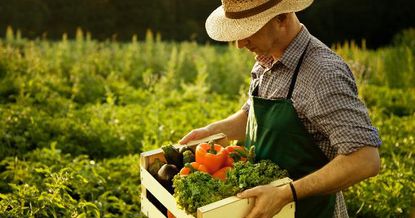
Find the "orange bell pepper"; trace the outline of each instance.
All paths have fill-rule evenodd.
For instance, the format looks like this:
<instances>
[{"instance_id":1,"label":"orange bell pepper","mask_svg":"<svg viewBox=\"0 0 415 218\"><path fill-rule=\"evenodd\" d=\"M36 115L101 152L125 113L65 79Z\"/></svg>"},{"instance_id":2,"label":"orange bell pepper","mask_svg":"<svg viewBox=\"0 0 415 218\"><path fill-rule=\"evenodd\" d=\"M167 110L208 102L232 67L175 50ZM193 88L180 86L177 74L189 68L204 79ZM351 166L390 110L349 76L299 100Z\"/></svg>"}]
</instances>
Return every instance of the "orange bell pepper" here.
<instances>
[{"instance_id":1,"label":"orange bell pepper","mask_svg":"<svg viewBox=\"0 0 415 218\"><path fill-rule=\"evenodd\" d=\"M212 176L214 178L219 179L223 181L225 181L227 177L227 171L231 170L233 168L229 167L224 167L215 172Z\"/></svg>"},{"instance_id":2,"label":"orange bell pepper","mask_svg":"<svg viewBox=\"0 0 415 218\"><path fill-rule=\"evenodd\" d=\"M202 164L195 162L194 162L186 164L180 171L179 174L182 176L186 176L190 174L191 172L198 171L204 172L208 173L207 167Z\"/></svg>"},{"instance_id":3,"label":"orange bell pepper","mask_svg":"<svg viewBox=\"0 0 415 218\"><path fill-rule=\"evenodd\" d=\"M222 167L225 161L227 156L226 151L221 145L212 143L211 141L210 143L203 143L199 144L196 148L195 156L196 162L205 165L208 170L209 173L212 174L218 170Z\"/></svg>"}]
</instances>

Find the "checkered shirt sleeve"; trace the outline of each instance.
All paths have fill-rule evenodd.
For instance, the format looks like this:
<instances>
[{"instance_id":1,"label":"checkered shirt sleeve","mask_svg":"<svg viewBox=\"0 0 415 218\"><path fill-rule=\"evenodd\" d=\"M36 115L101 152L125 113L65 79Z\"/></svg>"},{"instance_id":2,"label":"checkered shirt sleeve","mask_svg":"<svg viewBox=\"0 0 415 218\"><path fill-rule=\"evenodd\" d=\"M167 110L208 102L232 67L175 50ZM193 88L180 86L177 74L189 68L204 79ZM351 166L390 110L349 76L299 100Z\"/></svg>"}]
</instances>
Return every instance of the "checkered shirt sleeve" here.
<instances>
[{"instance_id":1,"label":"checkered shirt sleeve","mask_svg":"<svg viewBox=\"0 0 415 218\"><path fill-rule=\"evenodd\" d=\"M339 64L335 67L329 66L320 67L326 72L320 74L321 76L310 96L310 100L305 111L305 115L323 134L327 136L331 144L337 152L337 154L348 154L363 146L380 146L381 142L378 136L378 132L371 124L367 110L363 103L359 99L356 85L352 75L346 64Z\"/></svg>"}]
</instances>

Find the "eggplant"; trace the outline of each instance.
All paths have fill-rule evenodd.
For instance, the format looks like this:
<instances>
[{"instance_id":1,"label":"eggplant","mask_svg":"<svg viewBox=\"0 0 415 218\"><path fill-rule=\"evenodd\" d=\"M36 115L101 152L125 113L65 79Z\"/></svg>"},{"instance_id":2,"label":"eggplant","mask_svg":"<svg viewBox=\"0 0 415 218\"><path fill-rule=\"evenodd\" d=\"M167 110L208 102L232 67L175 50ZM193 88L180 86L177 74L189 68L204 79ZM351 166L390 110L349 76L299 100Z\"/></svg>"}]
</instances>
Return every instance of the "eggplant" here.
<instances>
[{"instance_id":1,"label":"eggplant","mask_svg":"<svg viewBox=\"0 0 415 218\"><path fill-rule=\"evenodd\" d=\"M182 154L184 154L185 151L189 150L193 152L194 154L194 150L190 147L188 146L183 146L179 148L179 152Z\"/></svg>"},{"instance_id":2,"label":"eggplant","mask_svg":"<svg viewBox=\"0 0 415 218\"><path fill-rule=\"evenodd\" d=\"M172 145L166 145L161 147L161 150L162 148L166 160L168 164L172 164L177 166L177 168L182 168L183 166L183 155Z\"/></svg>"},{"instance_id":3,"label":"eggplant","mask_svg":"<svg viewBox=\"0 0 415 218\"><path fill-rule=\"evenodd\" d=\"M172 180L175 175L179 173L179 170L175 165L171 164L164 164L159 170L157 174L157 179L163 187L164 187L172 194L174 193L173 184Z\"/></svg>"}]
</instances>

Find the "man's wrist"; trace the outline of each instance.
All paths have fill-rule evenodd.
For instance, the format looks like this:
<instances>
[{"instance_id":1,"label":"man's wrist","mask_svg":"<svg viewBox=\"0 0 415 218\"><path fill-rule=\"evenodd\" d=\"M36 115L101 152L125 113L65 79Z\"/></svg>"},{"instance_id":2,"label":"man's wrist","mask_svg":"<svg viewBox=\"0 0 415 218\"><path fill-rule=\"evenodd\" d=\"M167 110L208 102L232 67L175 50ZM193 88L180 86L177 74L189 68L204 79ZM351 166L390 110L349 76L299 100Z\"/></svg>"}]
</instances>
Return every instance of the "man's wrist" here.
<instances>
[{"instance_id":1,"label":"man's wrist","mask_svg":"<svg viewBox=\"0 0 415 218\"><path fill-rule=\"evenodd\" d=\"M283 197L284 195L283 199L282 199L285 204L287 204L294 201L294 200L291 189L289 184L287 184L281 187L282 189L283 194L284 192Z\"/></svg>"},{"instance_id":2,"label":"man's wrist","mask_svg":"<svg viewBox=\"0 0 415 218\"><path fill-rule=\"evenodd\" d=\"M294 202L297 204L298 201L296 189L295 188L293 182L290 182L289 184L291 192L292 192L292 197Z\"/></svg>"}]
</instances>

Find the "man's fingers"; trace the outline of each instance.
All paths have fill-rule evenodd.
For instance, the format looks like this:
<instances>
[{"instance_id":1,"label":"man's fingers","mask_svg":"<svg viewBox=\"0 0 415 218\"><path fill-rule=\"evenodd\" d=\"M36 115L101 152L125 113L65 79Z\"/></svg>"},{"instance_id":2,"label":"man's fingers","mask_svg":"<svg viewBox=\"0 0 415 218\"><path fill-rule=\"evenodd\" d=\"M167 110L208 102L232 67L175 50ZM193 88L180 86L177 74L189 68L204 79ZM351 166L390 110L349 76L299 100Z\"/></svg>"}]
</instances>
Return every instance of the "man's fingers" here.
<instances>
[{"instance_id":1,"label":"man's fingers","mask_svg":"<svg viewBox=\"0 0 415 218\"><path fill-rule=\"evenodd\" d=\"M179 142L179 144L185 144L190 141L194 138L194 133L193 131L189 133L182 138Z\"/></svg>"},{"instance_id":2,"label":"man's fingers","mask_svg":"<svg viewBox=\"0 0 415 218\"><path fill-rule=\"evenodd\" d=\"M246 198L255 197L259 195L260 193L260 186L255 187L250 189L248 189L242 192L237 194L237 197L242 198Z\"/></svg>"},{"instance_id":3,"label":"man's fingers","mask_svg":"<svg viewBox=\"0 0 415 218\"><path fill-rule=\"evenodd\" d=\"M200 139L204 137L209 136L209 132L202 128L198 129L193 130L183 137L179 142L179 144L185 144L189 142L189 141L196 140Z\"/></svg>"}]
</instances>

